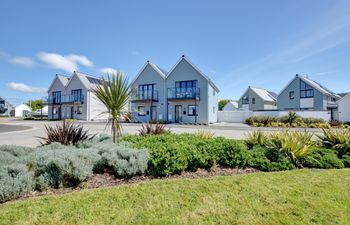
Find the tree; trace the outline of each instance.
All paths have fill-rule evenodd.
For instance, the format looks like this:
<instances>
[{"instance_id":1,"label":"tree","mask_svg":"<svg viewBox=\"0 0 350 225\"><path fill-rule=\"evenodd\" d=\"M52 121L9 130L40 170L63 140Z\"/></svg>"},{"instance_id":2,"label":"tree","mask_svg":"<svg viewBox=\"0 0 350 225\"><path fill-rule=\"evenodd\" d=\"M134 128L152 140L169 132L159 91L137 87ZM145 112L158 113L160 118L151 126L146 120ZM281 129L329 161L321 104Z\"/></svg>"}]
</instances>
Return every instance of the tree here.
<instances>
[{"instance_id":1,"label":"tree","mask_svg":"<svg viewBox=\"0 0 350 225\"><path fill-rule=\"evenodd\" d=\"M218 108L219 106L219 111L222 111L225 105L229 102L231 101L226 99L221 99L223 100L220 100L218 104L219 105Z\"/></svg>"},{"instance_id":2,"label":"tree","mask_svg":"<svg viewBox=\"0 0 350 225\"><path fill-rule=\"evenodd\" d=\"M31 100L26 103L29 107L30 106L32 111L35 111L42 108L43 106L43 101L39 99L40 100Z\"/></svg>"},{"instance_id":3,"label":"tree","mask_svg":"<svg viewBox=\"0 0 350 225\"><path fill-rule=\"evenodd\" d=\"M122 73L118 71L117 74L108 75L107 79L103 78L102 79L101 85L97 85L91 90L101 102L105 105L109 112L107 112L110 116L108 123L111 123L111 131L114 143L119 141L119 138L122 134L122 130L121 119L126 116L127 111L124 111L126 106L127 105L132 93L130 85L127 79L123 77Z\"/></svg>"}]
</instances>

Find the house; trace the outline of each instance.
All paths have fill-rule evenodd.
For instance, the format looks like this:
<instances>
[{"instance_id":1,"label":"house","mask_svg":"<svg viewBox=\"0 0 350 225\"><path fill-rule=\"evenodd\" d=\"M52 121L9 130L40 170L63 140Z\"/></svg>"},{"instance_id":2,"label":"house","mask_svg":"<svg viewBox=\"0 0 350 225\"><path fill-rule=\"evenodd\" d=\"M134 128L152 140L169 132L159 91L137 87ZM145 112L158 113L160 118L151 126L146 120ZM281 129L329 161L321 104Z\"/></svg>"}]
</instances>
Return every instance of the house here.
<instances>
[{"instance_id":1,"label":"house","mask_svg":"<svg viewBox=\"0 0 350 225\"><path fill-rule=\"evenodd\" d=\"M134 92L131 102L131 110L134 118L141 122L146 122L152 120L162 120L171 123L200 123L207 124L217 122L218 100L218 96L219 90L215 84L202 72L183 55L168 73L167 72L151 62L147 61L135 78L132 82L131 86Z\"/></svg>"},{"instance_id":2,"label":"house","mask_svg":"<svg viewBox=\"0 0 350 225\"><path fill-rule=\"evenodd\" d=\"M277 108L280 110L302 110L329 111L332 119L337 119L338 111L337 102L341 97L323 86L317 82L312 80L306 76L304 76L297 74L282 90L277 97Z\"/></svg>"},{"instance_id":3,"label":"house","mask_svg":"<svg viewBox=\"0 0 350 225\"><path fill-rule=\"evenodd\" d=\"M14 116L14 109L13 105L6 100L4 98L0 97L0 116Z\"/></svg>"},{"instance_id":4,"label":"house","mask_svg":"<svg viewBox=\"0 0 350 225\"><path fill-rule=\"evenodd\" d=\"M74 119L91 121L96 120L104 120L108 119L107 108L97 98L92 92L92 88L101 84L101 79L92 76L75 70L72 75L69 77L62 75L56 75L53 80L48 90L48 119Z\"/></svg>"},{"instance_id":5,"label":"house","mask_svg":"<svg viewBox=\"0 0 350 225\"><path fill-rule=\"evenodd\" d=\"M274 110L277 108L276 104L276 100L277 94L271 91L261 88L251 87L249 86L239 100L238 103L239 108L244 110L247 111L253 111L270 110Z\"/></svg>"},{"instance_id":6,"label":"house","mask_svg":"<svg viewBox=\"0 0 350 225\"><path fill-rule=\"evenodd\" d=\"M337 103L338 105L338 120L342 122L350 122L350 93L349 93L345 95L340 99L339 99Z\"/></svg>"},{"instance_id":7,"label":"house","mask_svg":"<svg viewBox=\"0 0 350 225\"><path fill-rule=\"evenodd\" d=\"M225 111L235 111L239 110L238 102L236 101L229 101L223 108L222 110Z\"/></svg>"},{"instance_id":8,"label":"house","mask_svg":"<svg viewBox=\"0 0 350 225\"><path fill-rule=\"evenodd\" d=\"M21 104L15 107L15 117L27 117L31 111L31 109L28 105L24 104Z\"/></svg>"}]
</instances>

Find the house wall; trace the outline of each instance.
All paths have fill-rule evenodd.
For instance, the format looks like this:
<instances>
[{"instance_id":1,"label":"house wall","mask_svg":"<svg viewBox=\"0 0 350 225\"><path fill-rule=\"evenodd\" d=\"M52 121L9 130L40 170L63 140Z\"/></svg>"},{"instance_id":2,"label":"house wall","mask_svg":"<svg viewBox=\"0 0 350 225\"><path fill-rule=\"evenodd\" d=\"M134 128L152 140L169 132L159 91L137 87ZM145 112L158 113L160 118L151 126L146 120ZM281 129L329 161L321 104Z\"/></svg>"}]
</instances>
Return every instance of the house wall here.
<instances>
[{"instance_id":1,"label":"house wall","mask_svg":"<svg viewBox=\"0 0 350 225\"><path fill-rule=\"evenodd\" d=\"M209 123L213 116L211 115L209 120L209 101L217 101L217 96L209 96L208 89L208 81L196 70L185 60L182 60L167 78L165 82L166 82L166 88L175 88L175 82L180 81L197 80L197 86L200 90L200 99L197 103L197 123ZM186 123L189 122L195 122L195 116L187 116L188 105L194 105L196 101L192 100L191 102L177 101L179 102L168 102L168 110L167 108L168 120L170 122L175 122L175 105L182 105L183 109L186 108L186 114L182 116L182 121Z\"/></svg>"},{"instance_id":2,"label":"house wall","mask_svg":"<svg viewBox=\"0 0 350 225\"><path fill-rule=\"evenodd\" d=\"M350 94L345 95L342 99L338 101L338 110L339 120L343 122L350 122Z\"/></svg>"},{"instance_id":3,"label":"house wall","mask_svg":"<svg viewBox=\"0 0 350 225\"><path fill-rule=\"evenodd\" d=\"M108 111L104 104L97 98L95 94L88 90L86 98L87 100L86 102L88 110L89 109L87 117L87 120L96 121L104 121L108 119L109 117Z\"/></svg>"},{"instance_id":4,"label":"house wall","mask_svg":"<svg viewBox=\"0 0 350 225\"><path fill-rule=\"evenodd\" d=\"M224 106L222 111L236 111L239 109L231 102L229 102Z\"/></svg>"},{"instance_id":5,"label":"house wall","mask_svg":"<svg viewBox=\"0 0 350 225\"><path fill-rule=\"evenodd\" d=\"M327 108L328 97L318 90L314 88L314 97L312 98L300 98L300 78L296 77L279 95L277 98L277 108L280 110L299 109L306 108L304 109L317 110L326 110ZM290 91L294 91L294 99L290 99L289 96Z\"/></svg>"},{"instance_id":6,"label":"house wall","mask_svg":"<svg viewBox=\"0 0 350 225\"><path fill-rule=\"evenodd\" d=\"M31 108L28 106L24 104L20 104L19 106L15 107L15 117L25 117L30 111L31 113Z\"/></svg>"},{"instance_id":7,"label":"house wall","mask_svg":"<svg viewBox=\"0 0 350 225\"><path fill-rule=\"evenodd\" d=\"M209 119L208 117L209 123L213 123L217 122L218 103L218 94L214 88L208 83L208 102L209 104L208 109L208 113Z\"/></svg>"},{"instance_id":8,"label":"house wall","mask_svg":"<svg viewBox=\"0 0 350 225\"><path fill-rule=\"evenodd\" d=\"M15 111L14 110L14 107L8 102L5 100L1 98L0 99L1 101L2 99L5 103L3 106L4 109L7 109L4 113L0 113L1 116L11 116L11 112Z\"/></svg>"},{"instance_id":9,"label":"house wall","mask_svg":"<svg viewBox=\"0 0 350 225\"><path fill-rule=\"evenodd\" d=\"M48 96L50 97L52 96L52 92L59 91L61 91L61 95L66 95L66 91L65 88L56 76L54 81L51 87L48 91ZM53 108L57 108L61 107L57 105L55 106L50 105L48 108L48 119L52 120L55 119L59 119L59 117L58 113L53 115L52 112L53 112Z\"/></svg>"},{"instance_id":10,"label":"house wall","mask_svg":"<svg viewBox=\"0 0 350 225\"><path fill-rule=\"evenodd\" d=\"M265 102L263 99L252 90L249 87L244 94L241 97L238 102L239 106L239 108L250 111L267 110L272 109L276 109L276 107L274 103ZM248 97L249 101L249 104L242 104L242 100L244 97ZM255 103L254 105L252 99L255 98Z\"/></svg>"},{"instance_id":11,"label":"house wall","mask_svg":"<svg viewBox=\"0 0 350 225\"><path fill-rule=\"evenodd\" d=\"M156 106L157 118L159 120L166 120L166 104L165 83L164 79L148 64L139 76L134 82L132 86L133 91L137 91L139 85L148 84L155 84L154 89L154 90L158 91L158 102L153 102L151 105ZM131 103L131 110L133 117L137 120L141 122L146 122L150 120L150 115L140 116L138 114L138 106L145 106L145 111L149 111L150 113L150 108L151 104L149 103L143 103L145 102L140 103L134 102L136 103Z\"/></svg>"},{"instance_id":12,"label":"house wall","mask_svg":"<svg viewBox=\"0 0 350 225\"><path fill-rule=\"evenodd\" d=\"M63 105L64 111L68 117L66 118L70 118L71 112L72 109L73 111L73 117L74 119L83 120L88 120L87 103L88 102L87 95L87 91L86 89L80 80L76 75L73 75L73 76L69 82L68 86L66 88L66 95L71 95L71 91L75 89L82 89L82 93L84 96L84 101L83 103L65 104ZM83 107L82 114L78 114L78 107L80 107L81 105L82 109Z\"/></svg>"}]
</instances>

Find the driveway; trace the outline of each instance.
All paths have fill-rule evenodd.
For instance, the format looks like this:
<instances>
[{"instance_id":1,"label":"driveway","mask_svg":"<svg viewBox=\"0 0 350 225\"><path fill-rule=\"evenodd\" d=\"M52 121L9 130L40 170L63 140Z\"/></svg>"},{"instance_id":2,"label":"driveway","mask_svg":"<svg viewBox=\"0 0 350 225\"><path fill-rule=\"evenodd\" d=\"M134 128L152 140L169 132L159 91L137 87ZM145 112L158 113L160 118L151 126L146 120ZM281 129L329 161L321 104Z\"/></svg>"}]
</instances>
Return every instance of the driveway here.
<instances>
[{"instance_id":1,"label":"driveway","mask_svg":"<svg viewBox=\"0 0 350 225\"><path fill-rule=\"evenodd\" d=\"M26 121L1 118L0 121L0 145L6 144L10 144L33 147L39 145L38 137L45 136L45 125L53 126L62 122L52 121ZM281 130L277 128L252 128L244 124L224 123L220 123L208 126L180 125L171 124L166 126L174 133L194 133L200 130L207 130L213 132L215 136L223 136L227 138L238 139L243 139L248 132L260 129L266 132ZM96 122L77 122L85 127L83 129L88 129L89 133L106 134L110 134L110 127L106 127L106 123ZM136 134L141 127L141 124L124 124L123 126L125 134ZM308 129L309 132L318 132L318 129ZM306 130L304 129L291 129L294 130Z\"/></svg>"}]
</instances>

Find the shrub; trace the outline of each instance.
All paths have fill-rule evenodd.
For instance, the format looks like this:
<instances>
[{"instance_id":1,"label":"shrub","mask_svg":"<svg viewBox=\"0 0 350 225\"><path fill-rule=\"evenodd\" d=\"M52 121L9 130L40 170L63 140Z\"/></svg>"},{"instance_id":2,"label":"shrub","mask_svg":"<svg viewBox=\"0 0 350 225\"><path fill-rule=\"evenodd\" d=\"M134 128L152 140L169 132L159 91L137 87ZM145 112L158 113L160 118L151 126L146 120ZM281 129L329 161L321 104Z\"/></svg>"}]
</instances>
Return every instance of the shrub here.
<instances>
[{"instance_id":1,"label":"shrub","mask_svg":"<svg viewBox=\"0 0 350 225\"><path fill-rule=\"evenodd\" d=\"M336 150L339 158L341 158L345 155L350 155L350 131L347 129L339 129L341 130L335 129L331 129L327 130L325 129L321 129L323 134L321 135L317 135L321 142L322 146L326 148L330 148Z\"/></svg>"},{"instance_id":2,"label":"shrub","mask_svg":"<svg viewBox=\"0 0 350 225\"><path fill-rule=\"evenodd\" d=\"M44 151L34 151L34 158L35 160L30 163L30 167L34 169L35 173L35 177L38 182L37 189L41 190L47 187L55 187L53 188L76 186L80 183L85 180L92 175L92 171L95 164L99 161L101 157L98 153L96 149L78 149L74 147L65 148L61 149L50 149L48 148Z\"/></svg>"},{"instance_id":3,"label":"shrub","mask_svg":"<svg viewBox=\"0 0 350 225\"><path fill-rule=\"evenodd\" d=\"M217 139L220 140L220 147L221 151L220 152L219 163L220 165L233 168L237 167L242 168L244 168L248 166L251 158L251 156L243 144L239 142L221 138L223 139Z\"/></svg>"},{"instance_id":4,"label":"shrub","mask_svg":"<svg viewBox=\"0 0 350 225\"><path fill-rule=\"evenodd\" d=\"M315 150L314 150L312 154L308 155L310 156L304 159L303 165L307 167L314 168L330 169L335 168L344 168L344 164L341 159L338 158L337 155L336 151L329 149L320 148Z\"/></svg>"},{"instance_id":5,"label":"shrub","mask_svg":"<svg viewBox=\"0 0 350 225\"><path fill-rule=\"evenodd\" d=\"M196 135L198 137L204 139L210 139L214 137L215 133L207 130L201 129L203 130L197 130Z\"/></svg>"},{"instance_id":6,"label":"shrub","mask_svg":"<svg viewBox=\"0 0 350 225\"><path fill-rule=\"evenodd\" d=\"M33 180L32 175L28 170L25 165L17 164L13 164L5 166L3 164L0 168L0 203L10 200L14 198L18 197L23 194L29 192L33 189L33 184L34 184Z\"/></svg>"},{"instance_id":7,"label":"shrub","mask_svg":"<svg viewBox=\"0 0 350 225\"><path fill-rule=\"evenodd\" d=\"M140 130L138 130L140 136L153 135L157 135L162 134L166 132L165 126L164 124L160 124L158 123L154 125L150 123L145 123L147 124L143 124Z\"/></svg>"},{"instance_id":8,"label":"shrub","mask_svg":"<svg viewBox=\"0 0 350 225\"><path fill-rule=\"evenodd\" d=\"M330 119L329 124L331 127L336 127L337 128L342 127L342 122L341 122L337 120L331 120Z\"/></svg>"},{"instance_id":9,"label":"shrub","mask_svg":"<svg viewBox=\"0 0 350 225\"><path fill-rule=\"evenodd\" d=\"M155 176L165 176L173 174L180 174L184 171L192 171L201 168L209 169L216 165L229 166L237 167L238 166L244 167L247 163L243 155L247 152L245 146L240 142L223 138L219 138L203 139L194 134L182 134L178 135L174 134L162 134L164 135L152 136L147 136L143 137L139 136L130 136L124 137L124 141L131 142L133 147L140 148L146 148L149 150L150 158L148 170L148 174Z\"/></svg>"},{"instance_id":10,"label":"shrub","mask_svg":"<svg viewBox=\"0 0 350 225\"><path fill-rule=\"evenodd\" d=\"M272 133L269 137L267 142L266 147L272 151L280 151L289 157L296 166L300 167L301 165L300 161L310 154L312 152L313 148L312 148L314 144L312 140L313 134L305 132L295 132L286 131L282 132L278 132Z\"/></svg>"},{"instance_id":11,"label":"shrub","mask_svg":"<svg viewBox=\"0 0 350 225\"><path fill-rule=\"evenodd\" d=\"M88 135L88 130L84 131L82 125L77 125L73 122L64 120L62 124L58 124L54 127L45 125L45 126L47 137L38 137L44 142L39 142L43 145L47 145L50 144L54 142L58 142L65 145L74 145L81 141L87 140L91 140L95 135Z\"/></svg>"},{"instance_id":12,"label":"shrub","mask_svg":"<svg viewBox=\"0 0 350 225\"><path fill-rule=\"evenodd\" d=\"M249 163L249 166L256 168L263 171L273 171L290 170L295 168L295 167L291 160L282 153L280 152L272 151L263 146L254 146L252 150L250 151L249 151L251 155L251 159Z\"/></svg>"},{"instance_id":13,"label":"shrub","mask_svg":"<svg viewBox=\"0 0 350 225\"><path fill-rule=\"evenodd\" d=\"M116 177L130 177L135 175L142 174L146 171L148 164L148 160L149 158L147 150L136 150L129 147L125 145L121 144L115 145L117 144L106 142L102 144L101 143L97 146L98 152L101 156L101 159L95 163L94 168L93 167L94 172L103 173L104 171L108 171Z\"/></svg>"},{"instance_id":14,"label":"shrub","mask_svg":"<svg viewBox=\"0 0 350 225\"><path fill-rule=\"evenodd\" d=\"M341 159L344 165L344 167L350 167L350 156L348 155L344 155Z\"/></svg>"},{"instance_id":15,"label":"shrub","mask_svg":"<svg viewBox=\"0 0 350 225\"><path fill-rule=\"evenodd\" d=\"M257 145L265 145L267 141L267 136L260 130L256 131L254 131L247 134L245 139L244 142L247 146L249 150L250 149L254 146Z\"/></svg>"}]
</instances>

